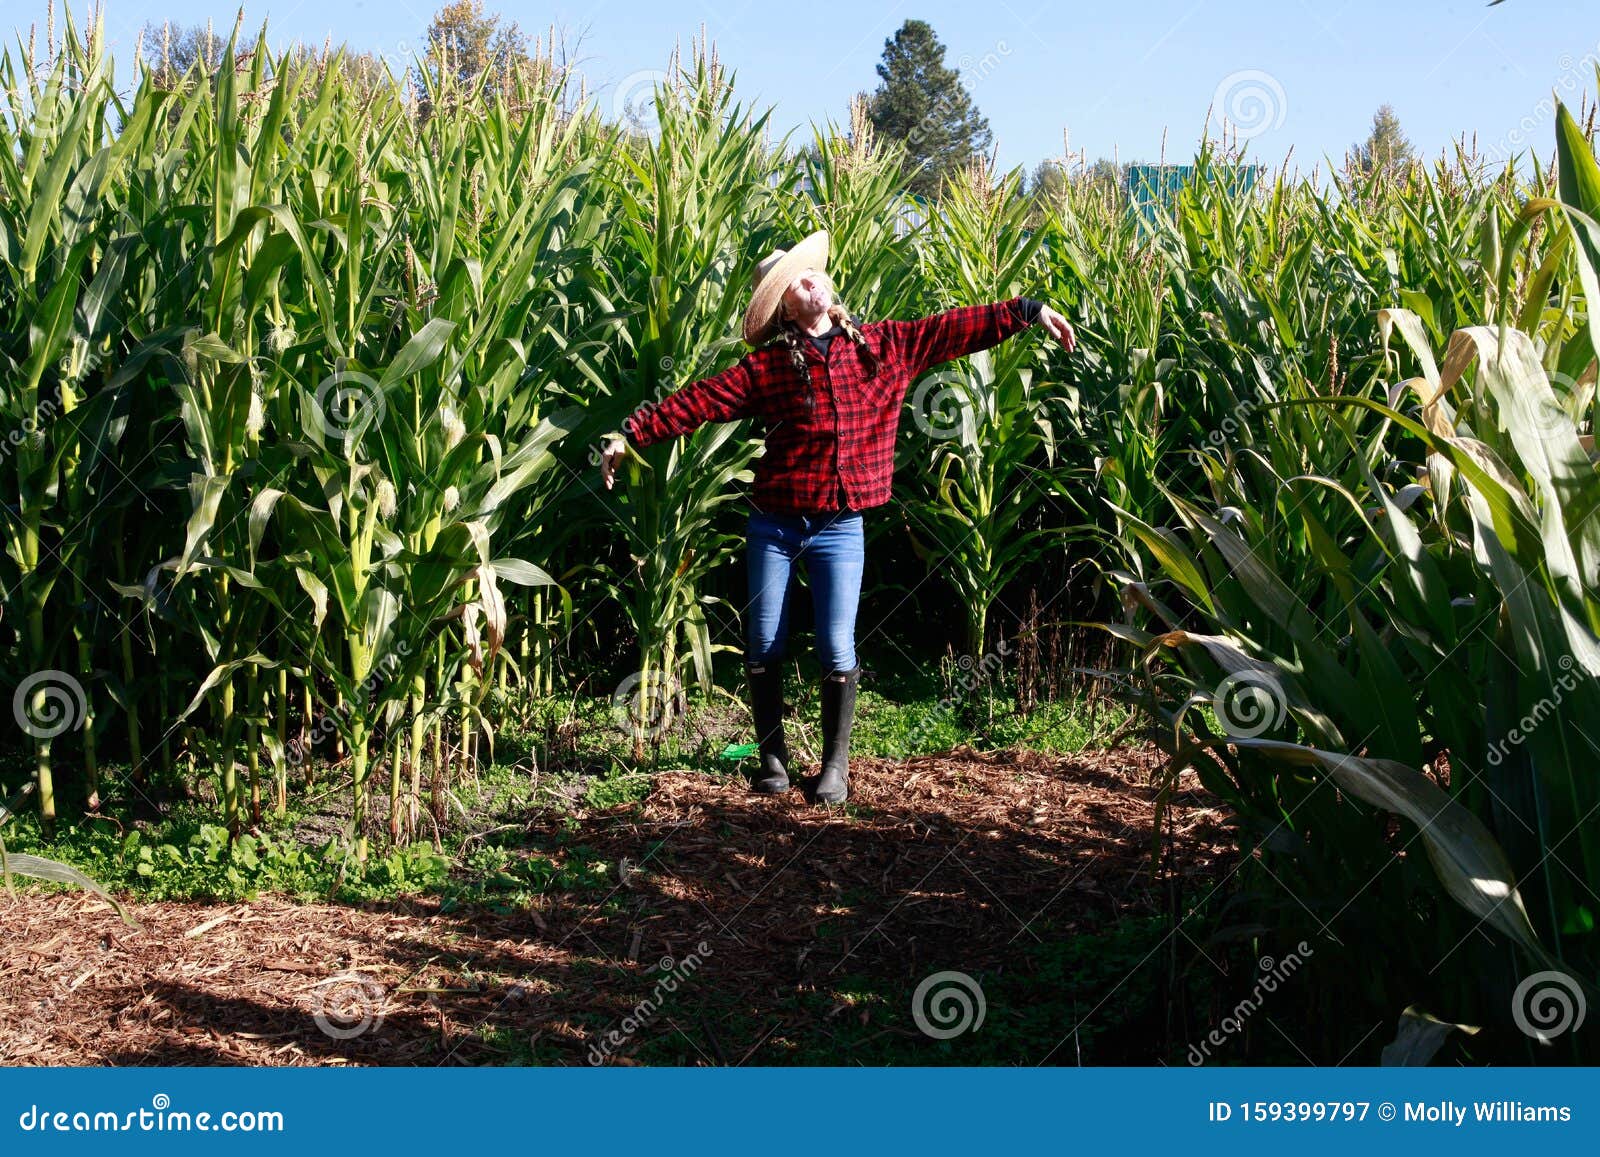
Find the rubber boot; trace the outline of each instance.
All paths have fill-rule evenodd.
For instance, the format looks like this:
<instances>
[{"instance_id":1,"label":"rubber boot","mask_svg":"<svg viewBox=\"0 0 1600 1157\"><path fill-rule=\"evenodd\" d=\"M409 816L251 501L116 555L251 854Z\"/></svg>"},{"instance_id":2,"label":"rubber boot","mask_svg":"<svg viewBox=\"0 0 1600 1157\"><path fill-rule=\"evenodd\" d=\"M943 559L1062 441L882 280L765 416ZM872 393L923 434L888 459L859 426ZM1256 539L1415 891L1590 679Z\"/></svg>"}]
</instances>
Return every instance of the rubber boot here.
<instances>
[{"instance_id":1,"label":"rubber boot","mask_svg":"<svg viewBox=\"0 0 1600 1157\"><path fill-rule=\"evenodd\" d=\"M851 670L832 673L823 680L821 692L823 749L821 771L813 791L813 799L815 803L840 804L848 798L848 752L861 668L858 664Z\"/></svg>"},{"instance_id":2,"label":"rubber boot","mask_svg":"<svg viewBox=\"0 0 1600 1157\"><path fill-rule=\"evenodd\" d=\"M791 787L787 771L790 757L784 734L783 723L784 704L781 665L776 662L746 668L751 690L751 704L759 747L759 764L752 778L752 789L761 794L781 794Z\"/></svg>"}]
</instances>

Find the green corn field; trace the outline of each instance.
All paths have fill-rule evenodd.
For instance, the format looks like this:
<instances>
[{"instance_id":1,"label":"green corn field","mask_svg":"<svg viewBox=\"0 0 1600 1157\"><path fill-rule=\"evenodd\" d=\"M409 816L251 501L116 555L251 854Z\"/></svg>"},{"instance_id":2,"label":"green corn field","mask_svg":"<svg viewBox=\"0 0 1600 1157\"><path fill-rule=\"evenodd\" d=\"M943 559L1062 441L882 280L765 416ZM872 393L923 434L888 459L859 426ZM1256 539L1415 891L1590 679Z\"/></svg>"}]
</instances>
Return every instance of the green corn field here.
<instances>
[{"instance_id":1,"label":"green corn field","mask_svg":"<svg viewBox=\"0 0 1600 1157\"><path fill-rule=\"evenodd\" d=\"M1538 149L1494 170L1469 153L1365 178L1280 172L1243 191L1222 178L1236 158L1207 144L1175 200L1146 222L1114 190L1074 180L1043 210L980 164L908 233L896 143L874 138L864 118L780 142L710 52L672 63L651 135L628 133L577 101L555 63L478 83L370 76L336 53L241 51L177 77L148 62L119 78L93 27L69 28L54 56L13 47L0 63L0 657L6 797L22 792L42 847L61 829L145 799L201 798L235 839L299 807L336 807L354 859L432 839L456 788L494 757L495 735L531 701L619 694L626 752L642 768L692 698L714 697L738 664L742 498L762 444L744 424L711 425L633 456L613 492L599 487L594 447L632 411L738 360L745 291L758 258L819 227L836 239L831 270L851 311L876 320L1025 295L1051 302L1078 330L1074 355L1032 333L937 370L910 390L879 548L898 560L892 581L954 612L891 617L881 649L978 657L1021 637L1014 595L1031 589L1074 645L1067 697L1115 696L1134 711L1124 736L1160 748L1164 791L1194 768L1262 866L1247 923L1290 935L1335 933L1351 963L1345 1000L1472 1025L1493 1022L1525 973L1558 969L1591 991L1600 978L1600 487L1594 442L1600 290L1600 180L1591 114L1561 106ZM1518 1059L1594 1062L1592 1033Z\"/></svg>"}]
</instances>

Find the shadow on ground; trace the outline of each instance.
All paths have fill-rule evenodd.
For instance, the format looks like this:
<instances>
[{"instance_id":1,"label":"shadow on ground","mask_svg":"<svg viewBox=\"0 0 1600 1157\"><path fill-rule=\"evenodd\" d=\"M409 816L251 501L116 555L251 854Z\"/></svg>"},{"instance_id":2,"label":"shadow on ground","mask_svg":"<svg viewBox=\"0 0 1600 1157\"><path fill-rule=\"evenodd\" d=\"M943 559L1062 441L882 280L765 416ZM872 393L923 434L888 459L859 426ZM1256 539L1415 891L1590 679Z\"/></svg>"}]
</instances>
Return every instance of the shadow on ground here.
<instances>
[{"instance_id":1,"label":"shadow on ground","mask_svg":"<svg viewBox=\"0 0 1600 1157\"><path fill-rule=\"evenodd\" d=\"M3 901L6 949L0 967L1 1062L17 1064L551 1064L1150 1063L1169 1058L1209 1011L1184 1008L1193 980L1176 961L1172 920L1220 888L1235 863L1234 839L1216 802L1187 779L1164 819L1160 871L1152 872L1154 790L1146 783L1154 755L1127 751L1069 758L961 751L905 761L853 760L853 802L840 810L808 807L797 792L774 799L751 796L740 781L665 771L647 799L558 825L554 817L531 817L521 854L599 856L609 875L590 890L548 893L519 909L443 908L435 898L361 907L295 904L269 897L250 904L131 904L141 928L129 929L92 896L31 892Z\"/></svg>"}]
</instances>

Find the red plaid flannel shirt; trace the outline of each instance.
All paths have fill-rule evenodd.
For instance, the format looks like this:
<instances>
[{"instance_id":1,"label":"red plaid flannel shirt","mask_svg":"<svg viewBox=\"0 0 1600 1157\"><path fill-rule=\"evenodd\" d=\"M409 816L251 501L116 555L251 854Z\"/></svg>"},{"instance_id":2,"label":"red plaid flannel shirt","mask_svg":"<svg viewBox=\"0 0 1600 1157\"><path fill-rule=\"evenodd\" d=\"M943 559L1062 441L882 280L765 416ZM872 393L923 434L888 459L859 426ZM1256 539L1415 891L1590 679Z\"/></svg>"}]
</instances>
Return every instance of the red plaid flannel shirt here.
<instances>
[{"instance_id":1,"label":"red plaid flannel shirt","mask_svg":"<svg viewBox=\"0 0 1600 1157\"><path fill-rule=\"evenodd\" d=\"M995 345L1029 326L1020 297L997 303L956 308L916 320L886 320L858 327L880 362L877 376L869 379L857 345L844 335L832 339L826 359L809 341L801 343L809 364L814 404L808 407L806 385L784 342L772 342L750 352L728 370L682 387L654 405L643 407L627 418L622 430L638 448L688 433L707 422L755 418L764 429L766 453L756 461L753 505L765 514L813 514L846 508L860 510L884 504L890 499L895 436L909 383L934 366Z\"/></svg>"}]
</instances>

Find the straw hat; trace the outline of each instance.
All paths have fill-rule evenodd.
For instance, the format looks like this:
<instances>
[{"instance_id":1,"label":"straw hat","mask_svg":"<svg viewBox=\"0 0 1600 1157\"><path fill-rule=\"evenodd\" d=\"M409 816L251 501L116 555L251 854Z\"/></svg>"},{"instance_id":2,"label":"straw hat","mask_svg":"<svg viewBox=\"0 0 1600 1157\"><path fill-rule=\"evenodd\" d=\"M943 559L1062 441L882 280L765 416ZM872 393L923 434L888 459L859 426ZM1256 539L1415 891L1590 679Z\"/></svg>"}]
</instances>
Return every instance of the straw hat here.
<instances>
[{"instance_id":1,"label":"straw hat","mask_svg":"<svg viewBox=\"0 0 1600 1157\"><path fill-rule=\"evenodd\" d=\"M757 265L752 281L752 297L744 318L744 337L747 344L755 347L770 333L782 298L795 276L808 269L825 270L829 254L829 233L825 230L817 230L788 250L776 249Z\"/></svg>"}]
</instances>

